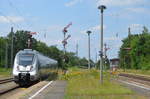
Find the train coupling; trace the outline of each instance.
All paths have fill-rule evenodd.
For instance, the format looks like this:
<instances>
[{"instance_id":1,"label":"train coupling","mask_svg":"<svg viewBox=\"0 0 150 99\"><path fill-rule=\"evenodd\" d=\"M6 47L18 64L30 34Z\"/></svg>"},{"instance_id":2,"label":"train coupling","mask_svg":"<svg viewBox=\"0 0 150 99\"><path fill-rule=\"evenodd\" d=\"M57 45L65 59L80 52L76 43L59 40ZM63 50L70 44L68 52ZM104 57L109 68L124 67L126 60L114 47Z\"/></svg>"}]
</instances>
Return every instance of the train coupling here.
<instances>
[{"instance_id":1,"label":"train coupling","mask_svg":"<svg viewBox=\"0 0 150 99\"><path fill-rule=\"evenodd\" d=\"M19 73L19 82L20 80L23 81L30 81L30 73Z\"/></svg>"}]
</instances>

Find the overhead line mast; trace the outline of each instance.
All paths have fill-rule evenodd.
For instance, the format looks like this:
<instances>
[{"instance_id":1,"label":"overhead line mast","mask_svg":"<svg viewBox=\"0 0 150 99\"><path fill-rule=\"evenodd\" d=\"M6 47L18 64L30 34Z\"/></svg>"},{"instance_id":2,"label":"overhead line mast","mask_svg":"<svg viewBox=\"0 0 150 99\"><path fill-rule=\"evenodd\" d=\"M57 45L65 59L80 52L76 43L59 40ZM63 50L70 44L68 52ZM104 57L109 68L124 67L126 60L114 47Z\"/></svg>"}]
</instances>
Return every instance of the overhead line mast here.
<instances>
[{"instance_id":1,"label":"overhead line mast","mask_svg":"<svg viewBox=\"0 0 150 99\"><path fill-rule=\"evenodd\" d=\"M77 42L76 47L76 55L78 58L78 50L79 46Z\"/></svg>"},{"instance_id":2,"label":"overhead line mast","mask_svg":"<svg viewBox=\"0 0 150 99\"><path fill-rule=\"evenodd\" d=\"M14 55L13 57L14 49L14 38L13 27L11 27L11 67L13 67L13 59Z\"/></svg>"}]
</instances>

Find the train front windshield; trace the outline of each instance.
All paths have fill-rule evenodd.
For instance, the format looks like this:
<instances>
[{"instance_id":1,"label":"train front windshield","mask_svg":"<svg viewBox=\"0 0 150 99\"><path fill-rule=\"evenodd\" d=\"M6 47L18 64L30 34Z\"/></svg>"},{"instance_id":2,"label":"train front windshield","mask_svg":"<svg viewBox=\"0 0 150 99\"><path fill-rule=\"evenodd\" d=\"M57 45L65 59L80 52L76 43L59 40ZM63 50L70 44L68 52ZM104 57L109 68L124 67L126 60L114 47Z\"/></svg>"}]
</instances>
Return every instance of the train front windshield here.
<instances>
[{"instance_id":1,"label":"train front windshield","mask_svg":"<svg viewBox=\"0 0 150 99\"><path fill-rule=\"evenodd\" d=\"M20 55L19 56L19 65L25 66L32 65L33 64L34 54L22 54Z\"/></svg>"}]
</instances>

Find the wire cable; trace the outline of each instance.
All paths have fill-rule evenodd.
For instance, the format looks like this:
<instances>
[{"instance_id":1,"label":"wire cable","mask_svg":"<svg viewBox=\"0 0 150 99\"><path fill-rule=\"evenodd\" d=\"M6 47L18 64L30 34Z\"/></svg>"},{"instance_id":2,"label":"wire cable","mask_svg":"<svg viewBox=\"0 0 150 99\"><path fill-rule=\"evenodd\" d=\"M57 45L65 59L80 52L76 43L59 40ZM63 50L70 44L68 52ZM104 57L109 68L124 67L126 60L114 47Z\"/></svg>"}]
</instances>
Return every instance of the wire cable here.
<instances>
[{"instance_id":1,"label":"wire cable","mask_svg":"<svg viewBox=\"0 0 150 99\"><path fill-rule=\"evenodd\" d=\"M1 16L2 16L7 20L13 25L17 27L18 28L20 28L18 25L13 22L13 20L12 20L3 13L0 11Z\"/></svg>"},{"instance_id":2,"label":"wire cable","mask_svg":"<svg viewBox=\"0 0 150 99\"><path fill-rule=\"evenodd\" d=\"M21 16L23 16L20 10L15 6L14 5L11 1L12 0L7 0L10 6L15 9L17 13ZM25 23L26 23L28 27L32 27L32 25L30 24L28 24L30 23L25 21Z\"/></svg>"}]
</instances>

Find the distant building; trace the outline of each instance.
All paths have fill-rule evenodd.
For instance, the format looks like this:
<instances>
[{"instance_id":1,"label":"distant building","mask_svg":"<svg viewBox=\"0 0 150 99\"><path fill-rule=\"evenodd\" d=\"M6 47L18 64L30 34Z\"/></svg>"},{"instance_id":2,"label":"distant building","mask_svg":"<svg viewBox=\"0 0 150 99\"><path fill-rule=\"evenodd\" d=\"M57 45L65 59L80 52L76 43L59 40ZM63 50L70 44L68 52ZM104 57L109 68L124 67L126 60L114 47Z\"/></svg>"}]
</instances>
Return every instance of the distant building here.
<instances>
[{"instance_id":1,"label":"distant building","mask_svg":"<svg viewBox=\"0 0 150 99\"><path fill-rule=\"evenodd\" d=\"M110 67L111 69L116 68L120 67L119 66L119 58L112 58L114 59L110 59Z\"/></svg>"}]
</instances>

